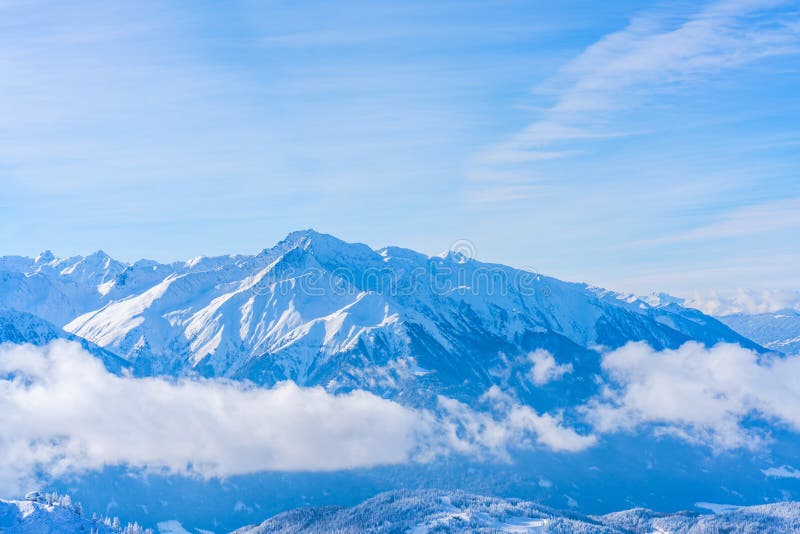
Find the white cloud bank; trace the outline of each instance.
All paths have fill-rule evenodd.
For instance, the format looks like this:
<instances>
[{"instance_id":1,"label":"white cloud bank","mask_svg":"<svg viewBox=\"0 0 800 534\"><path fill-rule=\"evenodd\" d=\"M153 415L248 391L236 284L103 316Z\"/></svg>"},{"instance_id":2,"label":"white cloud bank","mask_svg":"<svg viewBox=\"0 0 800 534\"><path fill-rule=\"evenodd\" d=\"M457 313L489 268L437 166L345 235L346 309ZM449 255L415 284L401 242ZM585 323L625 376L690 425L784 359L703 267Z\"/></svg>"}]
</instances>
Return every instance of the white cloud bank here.
<instances>
[{"instance_id":1,"label":"white cloud bank","mask_svg":"<svg viewBox=\"0 0 800 534\"><path fill-rule=\"evenodd\" d=\"M489 409L484 412L476 412L457 400L439 396L439 407L445 415L440 426L450 447L463 454L478 455L488 453L496 457L508 459L509 444L513 444L516 448L530 448L538 444L556 451L578 452L592 446L598 441L595 435L581 435L565 425L561 415L539 414L529 406L520 404L512 397L494 385L480 399Z\"/></svg>"},{"instance_id":2,"label":"white cloud bank","mask_svg":"<svg viewBox=\"0 0 800 534\"><path fill-rule=\"evenodd\" d=\"M330 395L320 388L304 389L288 382L271 389L259 389L232 382L204 380L187 380L172 382L163 379L119 377L109 373L102 364L74 343L55 342L45 347L9 345L0 348L0 389L0 486L38 468L53 475L112 465L146 466L173 472L224 475L269 469L284 470L328 470L406 461L413 455L419 434L427 432L430 422L403 406L359 390L345 395Z\"/></svg>"},{"instance_id":3,"label":"white cloud bank","mask_svg":"<svg viewBox=\"0 0 800 534\"><path fill-rule=\"evenodd\" d=\"M361 390L335 396L320 388L302 388L288 381L268 390L230 381L199 379L173 381L160 378L133 378L113 375L96 359L75 343L56 341L46 346L0 345L0 488L5 494L16 493L35 483L37 473L54 476L117 465L208 477L251 473L266 470L334 470L428 460L437 456L455 453L504 457L507 448L540 446L563 451L579 450L593 444L595 437L581 435L563 426L560 417L537 413L531 408L508 402L491 414L478 414L459 402L441 397L436 412L412 409Z\"/></svg>"},{"instance_id":4,"label":"white cloud bank","mask_svg":"<svg viewBox=\"0 0 800 534\"><path fill-rule=\"evenodd\" d=\"M595 432L585 436L567 425L561 414L540 413L494 386L483 395L481 412L453 399L440 396L434 410L413 409L364 391L334 395L320 388L302 388L288 381L268 390L225 380L116 377L76 343L57 341L46 346L0 345L0 491L6 494L20 493L44 478L120 465L150 470L207 477L253 473L260 471L310 471L333 470L430 460L443 455L461 454L479 458L509 459L511 450L538 447L573 453L596 445L599 434L623 431L655 431L719 449L756 447L765 443L765 435L744 423L756 417L800 432L800 357L776 358L763 356L735 345L721 344L709 349L691 342L675 350L657 352L643 343L633 343L603 356L602 365L606 382L600 394L579 408ZM542 380L552 380L567 372L547 353L532 358ZM796 471L785 468L764 471L767 476L795 476Z\"/></svg>"},{"instance_id":5,"label":"white cloud bank","mask_svg":"<svg viewBox=\"0 0 800 534\"><path fill-rule=\"evenodd\" d=\"M734 344L719 344L709 349L691 341L676 350L657 352L642 343L631 343L604 356L602 366L611 381L600 396L585 407L587 416L599 432L612 432L652 425L656 431L673 434L692 442L706 444L718 449L754 448L764 443L765 435L742 424L750 416L781 424L800 432L800 357L783 358L763 356Z\"/></svg>"}]
</instances>

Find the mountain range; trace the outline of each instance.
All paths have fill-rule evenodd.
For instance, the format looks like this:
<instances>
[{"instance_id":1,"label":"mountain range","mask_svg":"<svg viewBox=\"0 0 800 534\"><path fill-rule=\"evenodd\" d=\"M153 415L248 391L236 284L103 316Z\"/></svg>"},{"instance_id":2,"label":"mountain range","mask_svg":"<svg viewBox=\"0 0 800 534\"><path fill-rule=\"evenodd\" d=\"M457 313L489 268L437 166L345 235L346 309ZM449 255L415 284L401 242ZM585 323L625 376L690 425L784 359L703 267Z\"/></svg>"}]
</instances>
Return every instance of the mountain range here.
<instances>
[{"instance_id":1,"label":"mountain range","mask_svg":"<svg viewBox=\"0 0 800 534\"><path fill-rule=\"evenodd\" d=\"M753 314L740 313L722 316L718 319L731 328L771 350L790 355L800 354L800 310L790 308L774 312Z\"/></svg>"},{"instance_id":2,"label":"mountain range","mask_svg":"<svg viewBox=\"0 0 800 534\"><path fill-rule=\"evenodd\" d=\"M598 351L617 348L631 341L643 341L655 349L675 348L692 339L708 346L724 341L761 351L766 350L718 320L672 302L655 306L640 298L476 260L455 252L432 257L394 246L376 250L309 230L290 234L278 244L251 256L199 257L189 261L164 264L149 260L125 264L100 251L88 256L59 258L47 251L34 258L10 256L0 258L0 340L40 343L56 337L77 338L115 367L128 366L141 376L164 374L248 379L263 386L290 379L301 385L322 385L333 391L362 388L393 397L420 392L444 393L467 400L499 383L527 396L529 383L518 378L530 352L542 347L555 355L558 363L588 370L596 365Z\"/></svg>"}]
</instances>

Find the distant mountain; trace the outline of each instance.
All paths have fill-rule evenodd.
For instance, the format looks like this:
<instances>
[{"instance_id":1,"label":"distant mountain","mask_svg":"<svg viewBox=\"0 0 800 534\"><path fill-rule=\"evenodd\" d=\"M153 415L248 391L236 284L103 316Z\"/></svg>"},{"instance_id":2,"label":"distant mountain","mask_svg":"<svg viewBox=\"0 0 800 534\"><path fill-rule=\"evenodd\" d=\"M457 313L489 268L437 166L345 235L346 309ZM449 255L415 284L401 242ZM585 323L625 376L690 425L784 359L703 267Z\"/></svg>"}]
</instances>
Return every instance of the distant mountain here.
<instances>
[{"instance_id":1,"label":"distant mountain","mask_svg":"<svg viewBox=\"0 0 800 534\"><path fill-rule=\"evenodd\" d=\"M80 343L84 349L93 354L103 361L108 370L115 373L119 373L123 370L131 367L129 363L109 351L98 346L85 339L70 333L35 315L10 309L0 309L0 343L12 343L17 344L28 343L38 346L44 345L54 340L59 339L74 341Z\"/></svg>"},{"instance_id":2,"label":"distant mountain","mask_svg":"<svg viewBox=\"0 0 800 534\"><path fill-rule=\"evenodd\" d=\"M112 259L105 252L99 251L88 256L79 256L68 258L56 258L51 251L46 251L35 258L12 256L0 257L0 308L11 308L33 314L59 326L63 326L70 320L79 314L102 305L104 288L126 269L125 265Z\"/></svg>"},{"instance_id":3,"label":"distant mountain","mask_svg":"<svg viewBox=\"0 0 800 534\"><path fill-rule=\"evenodd\" d=\"M789 355L800 355L800 310L788 309L776 312L756 314L736 314L719 317L719 320L734 330L761 344L765 347Z\"/></svg>"},{"instance_id":4,"label":"distant mountain","mask_svg":"<svg viewBox=\"0 0 800 534\"><path fill-rule=\"evenodd\" d=\"M711 308L715 318L746 338L750 339L770 350L789 355L800 355L800 308L791 302L796 299L796 293L789 291L783 292L778 296L783 298L759 302L751 292L742 291L740 295L745 302L737 301L732 302L715 300L712 305L701 300L684 299L663 293L653 294L645 299L652 306L662 308L672 306ZM786 308L774 311L762 311L761 308L772 308L776 304L789 304ZM731 309L740 311L731 313ZM720 312L713 312L714 308Z\"/></svg>"},{"instance_id":5,"label":"distant mountain","mask_svg":"<svg viewBox=\"0 0 800 534\"><path fill-rule=\"evenodd\" d=\"M318 534L334 532L343 534L367 532L378 534L400 532L427 533L491 533L506 532L600 534L648 534L652 533L691 534L743 533L786 534L800 531L800 503L784 503L731 509L718 514L702 515L692 512L665 514L643 509L636 509L599 516L587 516L572 512L562 512L526 501L479 496L465 493L430 490L408 491L404 490L381 494L353 507L302 508L283 513L258 525L239 529L233 534Z\"/></svg>"},{"instance_id":6,"label":"distant mountain","mask_svg":"<svg viewBox=\"0 0 800 534\"><path fill-rule=\"evenodd\" d=\"M498 383L517 390L522 397L533 393L529 380L520 380L530 363L526 356L538 347L550 350L559 362L587 372L597 367L599 348L615 348L634 340L644 341L656 349L673 348L693 339L709 346L723 340L763 351L759 346L713 318L675 304L652 306L643 300L578 283L570 283L505 266L479 262L457 253L431 257L394 246L377 250L309 230L293 233L275 246L253 256L224 256L165 264L144 260L126 266L101 252L85 257L60 259L47 252L34 259L15 257L0 258L0 306L13 307L42 317L130 362L140 375L198 373L205 376L243 378L267 385L289 378L303 385L323 385L332 390L363 388L391 395L416 395L421 389L469 399ZM586 385L566 384L579 389Z\"/></svg>"}]
</instances>

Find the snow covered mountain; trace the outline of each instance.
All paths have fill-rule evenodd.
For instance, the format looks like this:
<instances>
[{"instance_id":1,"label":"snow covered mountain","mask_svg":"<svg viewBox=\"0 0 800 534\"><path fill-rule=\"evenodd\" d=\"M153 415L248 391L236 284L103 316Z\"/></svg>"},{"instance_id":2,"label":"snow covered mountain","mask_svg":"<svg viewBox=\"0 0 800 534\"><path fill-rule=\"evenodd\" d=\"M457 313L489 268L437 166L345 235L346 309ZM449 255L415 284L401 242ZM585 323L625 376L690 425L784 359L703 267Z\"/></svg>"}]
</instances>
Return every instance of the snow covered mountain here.
<instances>
[{"instance_id":1,"label":"snow covered mountain","mask_svg":"<svg viewBox=\"0 0 800 534\"><path fill-rule=\"evenodd\" d=\"M102 305L103 289L107 283L112 281L126 269L125 265L112 259L101 250L85 257L57 258L49 251L45 251L35 258L12 256L0 257L0 308L11 308L33 314L57 325L62 326L82 312Z\"/></svg>"},{"instance_id":2,"label":"snow covered mountain","mask_svg":"<svg viewBox=\"0 0 800 534\"><path fill-rule=\"evenodd\" d=\"M800 355L800 306L797 293L790 291L780 292L776 298L772 293L766 292L770 298L760 297L752 292L741 290L735 299L724 299L716 298L709 302L701 298L684 299L663 293L651 295L644 300L656 307L680 306L686 308L701 308L721 322L743 336L756 342L772 351L780 352L786 355Z\"/></svg>"},{"instance_id":3,"label":"snow covered mountain","mask_svg":"<svg viewBox=\"0 0 800 534\"><path fill-rule=\"evenodd\" d=\"M73 504L68 496L53 494L36 494L23 501L5 500L0 499L0 534L70 534L74 533L101 534L152 534L152 530L142 528L136 522L122 526L117 518L86 517L79 503Z\"/></svg>"},{"instance_id":4,"label":"snow covered mountain","mask_svg":"<svg viewBox=\"0 0 800 534\"><path fill-rule=\"evenodd\" d=\"M429 390L469 398L500 382L525 392L526 384L517 378L530 364L526 356L538 347L551 351L561 363L583 369L597 364L597 347L616 348L632 340L643 340L656 349L674 348L691 339L710 345L724 340L760 350L764 350L713 318L674 304L653 307L642 300L578 283L569 283L500 265L482 263L456 253L433 257L394 247L375 250L309 230L293 233L275 246L253 256L224 256L165 264L144 260L126 265L98 252L86 257L59 259L47 251L36 258L0 257L0 308L13 308L40 317L127 360L140 375L198 373L205 376L244 378L266 385L289 378L303 385L324 385L333 391L358 387L395 395L417 391L422 383Z\"/></svg>"},{"instance_id":5,"label":"snow covered mountain","mask_svg":"<svg viewBox=\"0 0 800 534\"><path fill-rule=\"evenodd\" d=\"M691 339L709 347L723 340L762 352L766 350L714 318L671 301L655 302L495 264L483 263L454 252L432 257L394 246L378 250L304 230L255 255L220 256L166 264L145 260L126 265L101 253L64 259L45 252L36 258L0 257L0 341L43 345L54 339L75 339L118 374L128 367L136 375L200 376L250 380L266 387L288 378L304 386L321 385L331 393L362 389L412 408L452 418L490 436L492 428L506 429L507 408L533 409L583 436L592 431L582 410L612 382L600 364L610 350L640 340L656 350L678 348ZM50 488L69 487L98 511L112 504L123 517L159 520L179 517L194 529L221 525L229 529L302 504L352 504L377 492L406 487L425 487L435 480L439 487L515 495L560 507L576 501L588 511L603 512L633 505L674 508L699 500L729 500L728 489L735 488L738 505L796 496L796 478L764 474L773 466L794 466L796 447L792 430L777 426L769 436L782 444L770 458L739 450L708 460L708 450L645 427L599 434L597 445L568 455L531 443L496 447L500 454L437 457L434 461L335 473L250 473L231 484L163 476L159 486L168 499L151 490L159 475L151 474L146 483L113 468L79 479L53 480ZM243 486L250 505L237 507ZM651 495L652 480L657 480L662 493Z\"/></svg>"},{"instance_id":6,"label":"snow covered mountain","mask_svg":"<svg viewBox=\"0 0 800 534\"><path fill-rule=\"evenodd\" d=\"M357 533L361 532L386 533L402 532L425 533L496 533L500 532L614 534L647 534L654 533L689 534L715 534L720 532L778 534L798 532L800 528L800 503L781 503L759 506L735 508L716 514L701 515L695 512L659 513L644 509L636 509L599 516L587 516L572 512L559 511L522 500L486 497L459 492L428 490L409 491L402 490L381 494L353 507L329 507L296 509L276 516L258 525L239 529L233 534Z\"/></svg>"},{"instance_id":7,"label":"snow covered mountain","mask_svg":"<svg viewBox=\"0 0 800 534\"><path fill-rule=\"evenodd\" d=\"M789 355L800 354L800 310L787 309L776 312L757 314L736 314L719 317L719 320L734 330L761 344L765 347Z\"/></svg>"}]
</instances>

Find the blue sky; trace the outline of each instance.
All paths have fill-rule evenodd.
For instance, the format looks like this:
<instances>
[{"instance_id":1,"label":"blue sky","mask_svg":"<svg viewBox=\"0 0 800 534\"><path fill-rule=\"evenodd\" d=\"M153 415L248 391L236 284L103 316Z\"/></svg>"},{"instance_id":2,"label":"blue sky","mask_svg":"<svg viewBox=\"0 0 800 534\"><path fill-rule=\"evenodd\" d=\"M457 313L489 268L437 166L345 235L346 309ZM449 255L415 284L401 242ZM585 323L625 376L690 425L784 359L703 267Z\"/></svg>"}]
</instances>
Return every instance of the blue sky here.
<instances>
[{"instance_id":1,"label":"blue sky","mask_svg":"<svg viewBox=\"0 0 800 534\"><path fill-rule=\"evenodd\" d=\"M0 254L35 254L47 247L64 256L102 249L121 259L185 259L199 254L254 253L294 230L308 227L378 247L391 243L435 254L459 239L472 240L479 259L529 267L557 277L639 292L663 290L681 294L710 289L800 287L800 3L766 0L708 2L473 1L333 2L31 2L0 0Z\"/></svg>"}]
</instances>

